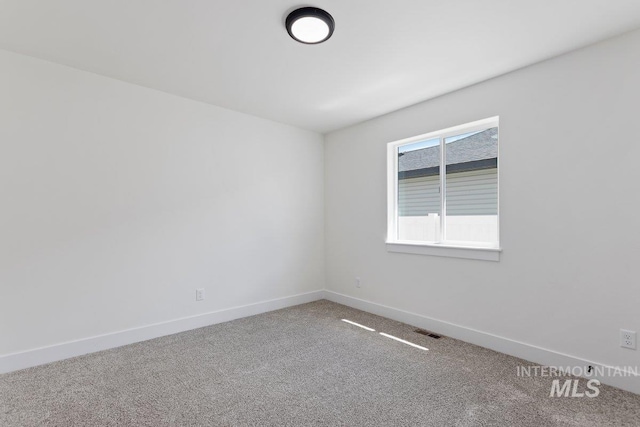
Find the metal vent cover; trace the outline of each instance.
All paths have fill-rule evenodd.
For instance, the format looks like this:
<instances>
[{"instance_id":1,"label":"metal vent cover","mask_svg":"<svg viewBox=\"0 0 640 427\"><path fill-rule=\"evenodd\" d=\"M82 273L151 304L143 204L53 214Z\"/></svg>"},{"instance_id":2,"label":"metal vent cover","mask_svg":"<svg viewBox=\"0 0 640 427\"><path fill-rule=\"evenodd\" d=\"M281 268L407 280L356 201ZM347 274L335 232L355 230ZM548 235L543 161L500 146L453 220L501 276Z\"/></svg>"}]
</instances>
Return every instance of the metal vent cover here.
<instances>
[{"instance_id":1,"label":"metal vent cover","mask_svg":"<svg viewBox=\"0 0 640 427\"><path fill-rule=\"evenodd\" d=\"M432 332L422 329L417 329L413 331L415 332L435 339L440 339L441 337L441 336Z\"/></svg>"}]
</instances>

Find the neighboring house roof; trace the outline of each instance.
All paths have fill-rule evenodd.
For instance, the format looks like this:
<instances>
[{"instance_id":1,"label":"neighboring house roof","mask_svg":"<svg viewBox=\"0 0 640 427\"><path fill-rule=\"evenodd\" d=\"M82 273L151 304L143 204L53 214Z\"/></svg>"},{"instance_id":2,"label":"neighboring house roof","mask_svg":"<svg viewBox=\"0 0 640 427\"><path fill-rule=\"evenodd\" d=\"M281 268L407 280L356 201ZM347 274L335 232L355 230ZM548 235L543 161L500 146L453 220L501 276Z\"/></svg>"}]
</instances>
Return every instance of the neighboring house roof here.
<instances>
[{"instance_id":1,"label":"neighboring house roof","mask_svg":"<svg viewBox=\"0 0 640 427\"><path fill-rule=\"evenodd\" d=\"M498 128L491 128L447 144L446 143L447 167L448 172L457 172L497 167L498 145L497 146ZM436 146L400 153L398 158L399 164L399 179L434 175L439 173L440 153L440 147Z\"/></svg>"}]
</instances>

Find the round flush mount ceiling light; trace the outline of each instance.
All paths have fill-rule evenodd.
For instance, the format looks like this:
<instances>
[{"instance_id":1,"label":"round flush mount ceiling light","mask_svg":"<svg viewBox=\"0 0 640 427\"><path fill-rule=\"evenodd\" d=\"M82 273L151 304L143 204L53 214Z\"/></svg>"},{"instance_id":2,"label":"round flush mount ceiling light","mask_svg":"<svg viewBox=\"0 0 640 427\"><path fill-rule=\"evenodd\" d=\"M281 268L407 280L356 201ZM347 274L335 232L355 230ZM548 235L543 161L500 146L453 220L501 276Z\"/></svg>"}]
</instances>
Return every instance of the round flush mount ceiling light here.
<instances>
[{"instance_id":1,"label":"round flush mount ceiling light","mask_svg":"<svg viewBox=\"0 0 640 427\"><path fill-rule=\"evenodd\" d=\"M296 41L306 44L316 44L321 43L330 38L333 33L335 25L333 18L329 13L321 9L313 7L304 7L293 11L286 17L286 27L289 34Z\"/></svg>"}]
</instances>

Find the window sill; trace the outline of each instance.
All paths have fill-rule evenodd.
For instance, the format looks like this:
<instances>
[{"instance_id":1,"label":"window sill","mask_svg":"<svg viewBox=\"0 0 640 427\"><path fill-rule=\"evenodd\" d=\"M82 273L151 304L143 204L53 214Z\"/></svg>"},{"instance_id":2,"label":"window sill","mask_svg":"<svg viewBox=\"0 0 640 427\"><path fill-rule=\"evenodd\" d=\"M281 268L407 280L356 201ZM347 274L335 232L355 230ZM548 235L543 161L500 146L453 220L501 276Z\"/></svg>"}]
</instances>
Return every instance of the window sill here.
<instances>
[{"instance_id":1,"label":"window sill","mask_svg":"<svg viewBox=\"0 0 640 427\"><path fill-rule=\"evenodd\" d=\"M480 260L491 261L500 261L501 248L464 246L459 246L448 244L431 244L408 242L386 242L386 248L388 252L403 253L426 255L448 257Z\"/></svg>"}]
</instances>

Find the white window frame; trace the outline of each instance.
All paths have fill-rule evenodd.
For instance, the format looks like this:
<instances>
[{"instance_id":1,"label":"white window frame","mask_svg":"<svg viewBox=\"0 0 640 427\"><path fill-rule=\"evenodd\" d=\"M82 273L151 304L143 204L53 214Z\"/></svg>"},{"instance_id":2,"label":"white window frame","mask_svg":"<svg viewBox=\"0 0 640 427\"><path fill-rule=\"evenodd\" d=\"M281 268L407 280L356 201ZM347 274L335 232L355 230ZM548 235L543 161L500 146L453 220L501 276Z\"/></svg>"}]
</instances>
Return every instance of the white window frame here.
<instances>
[{"instance_id":1,"label":"white window frame","mask_svg":"<svg viewBox=\"0 0 640 427\"><path fill-rule=\"evenodd\" d=\"M387 214L388 222L386 245L388 252L397 252L484 260L499 261L501 249L500 245L499 180L500 169L498 165L498 242L492 243L449 241L444 240L446 233L446 168L442 165L446 165L445 138L471 132L480 131L499 126L499 116L489 118L388 143L387 148L387 187L388 199L387 204L388 210ZM436 242L398 240L398 147L426 140L439 138L440 142L440 198L440 232L441 240Z\"/></svg>"}]
</instances>

